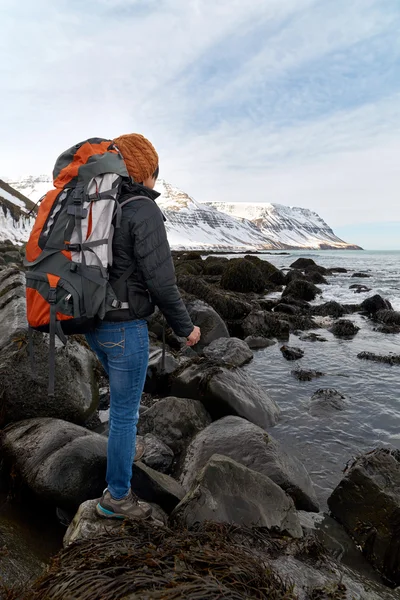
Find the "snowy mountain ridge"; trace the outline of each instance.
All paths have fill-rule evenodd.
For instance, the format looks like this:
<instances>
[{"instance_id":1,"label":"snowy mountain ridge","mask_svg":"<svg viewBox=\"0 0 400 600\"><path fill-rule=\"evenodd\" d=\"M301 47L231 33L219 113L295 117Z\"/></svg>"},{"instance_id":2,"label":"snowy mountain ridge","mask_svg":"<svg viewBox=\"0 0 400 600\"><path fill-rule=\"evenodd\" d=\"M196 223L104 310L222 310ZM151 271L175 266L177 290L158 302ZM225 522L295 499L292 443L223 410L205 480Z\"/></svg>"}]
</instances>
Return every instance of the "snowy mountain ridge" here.
<instances>
[{"instance_id":1,"label":"snowy mountain ridge","mask_svg":"<svg viewBox=\"0 0 400 600\"><path fill-rule=\"evenodd\" d=\"M16 244L27 241L34 222L34 216L30 212L34 207L34 203L13 188L4 181L0 179L0 241L8 240Z\"/></svg>"},{"instance_id":2,"label":"snowy mountain ridge","mask_svg":"<svg viewBox=\"0 0 400 600\"><path fill-rule=\"evenodd\" d=\"M235 203L213 202L201 203L180 189L160 178L156 184L156 190L161 194L157 201L165 216L168 238L172 248L178 250L206 250L237 251L288 249L301 248L307 249L336 248L358 248L339 239L328 225L314 212L307 209L267 203ZM44 175L38 176L27 176L7 181L10 185L36 203L53 186L51 177Z\"/></svg>"}]
</instances>

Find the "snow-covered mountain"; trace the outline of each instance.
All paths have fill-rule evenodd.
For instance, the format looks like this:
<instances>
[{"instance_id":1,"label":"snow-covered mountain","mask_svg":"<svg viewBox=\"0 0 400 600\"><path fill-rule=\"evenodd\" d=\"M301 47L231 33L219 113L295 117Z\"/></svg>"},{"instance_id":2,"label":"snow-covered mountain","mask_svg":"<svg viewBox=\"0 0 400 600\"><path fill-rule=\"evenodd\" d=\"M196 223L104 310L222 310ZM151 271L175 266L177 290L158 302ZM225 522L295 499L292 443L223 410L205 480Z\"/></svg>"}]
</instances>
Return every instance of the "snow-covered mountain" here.
<instances>
[{"instance_id":1,"label":"snow-covered mountain","mask_svg":"<svg viewBox=\"0 0 400 600\"><path fill-rule=\"evenodd\" d=\"M322 219L317 214L303 208L292 208L278 204L216 203L200 203L178 188L161 179L156 183L156 189L161 195L157 201L166 218L166 227L170 244L173 249L189 249L234 251L263 250L302 248L306 249L337 248L358 248L339 239ZM46 175L37 176L29 176L7 181L12 187L26 195L36 203L52 186L52 178Z\"/></svg>"},{"instance_id":2,"label":"snow-covered mountain","mask_svg":"<svg viewBox=\"0 0 400 600\"><path fill-rule=\"evenodd\" d=\"M34 203L32 202L22 194L0 179L0 242L8 240L14 243L18 243L27 241L34 221L34 216L27 214L34 208Z\"/></svg>"},{"instance_id":3,"label":"snow-covered mountain","mask_svg":"<svg viewBox=\"0 0 400 600\"><path fill-rule=\"evenodd\" d=\"M255 224L262 234L269 238L273 242L282 244L289 249L303 248L312 249L360 249L355 245L349 244L337 237L324 220L316 213L308 209L297 207L291 207L279 204L261 203L235 203L211 202L205 204L222 212L238 218L245 217Z\"/></svg>"}]
</instances>

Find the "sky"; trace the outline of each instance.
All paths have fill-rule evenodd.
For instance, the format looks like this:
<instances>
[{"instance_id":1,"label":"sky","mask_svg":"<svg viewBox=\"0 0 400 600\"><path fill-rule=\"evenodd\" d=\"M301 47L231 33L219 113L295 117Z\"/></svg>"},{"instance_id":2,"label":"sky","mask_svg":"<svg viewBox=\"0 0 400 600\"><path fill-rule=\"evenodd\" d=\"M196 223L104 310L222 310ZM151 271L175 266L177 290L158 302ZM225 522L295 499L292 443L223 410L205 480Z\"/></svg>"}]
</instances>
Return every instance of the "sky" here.
<instances>
[{"instance_id":1,"label":"sky","mask_svg":"<svg viewBox=\"0 0 400 600\"><path fill-rule=\"evenodd\" d=\"M346 240L373 249L400 249L400 1L394 0L87 0L0 0L0 178L51 172L57 155L75 143L93 136L112 138L128 132L140 132L152 141L160 156L160 175L200 201L265 201L313 209Z\"/></svg>"}]
</instances>

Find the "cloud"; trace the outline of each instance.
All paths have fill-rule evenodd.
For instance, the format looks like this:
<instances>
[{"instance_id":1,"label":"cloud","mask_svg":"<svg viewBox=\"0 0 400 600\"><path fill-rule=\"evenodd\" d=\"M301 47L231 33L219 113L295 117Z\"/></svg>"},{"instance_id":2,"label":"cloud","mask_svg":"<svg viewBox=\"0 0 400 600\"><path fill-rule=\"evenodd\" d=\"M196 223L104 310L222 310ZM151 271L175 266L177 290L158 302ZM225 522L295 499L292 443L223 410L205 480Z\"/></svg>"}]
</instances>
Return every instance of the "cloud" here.
<instances>
[{"instance_id":1,"label":"cloud","mask_svg":"<svg viewBox=\"0 0 400 600\"><path fill-rule=\"evenodd\" d=\"M114 136L129 131L140 131L153 140L161 156L161 174L201 200L263 200L313 208L333 226L380 220L383 204L389 220L400 220L400 206L396 197L400 182L398 165L400 118L400 9L397 0L336 0L188 0L86 0L61 0L56 3L3 0L0 11L0 80L3 115L0 130L2 141L1 176L51 171L55 157L65 148L90 135Z\"/></svg>"}]
</instances>

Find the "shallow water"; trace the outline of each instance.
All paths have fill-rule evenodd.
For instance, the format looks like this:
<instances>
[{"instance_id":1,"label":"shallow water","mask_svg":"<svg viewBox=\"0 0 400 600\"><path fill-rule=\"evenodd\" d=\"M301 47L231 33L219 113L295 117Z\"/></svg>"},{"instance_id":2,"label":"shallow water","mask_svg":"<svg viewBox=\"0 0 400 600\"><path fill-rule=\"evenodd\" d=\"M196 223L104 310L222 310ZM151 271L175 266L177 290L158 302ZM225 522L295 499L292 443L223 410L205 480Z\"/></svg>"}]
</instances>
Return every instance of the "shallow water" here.
<instances>
[{"instance_id":1,"label":"shallow water","mask_svg":"<svg viewBox=\"0 0 400 600\"><path fill-rule=\"evenodd\" d=\"M347 462L359 454L379 446L391 446L400 449L400 366L391 366L358 359L357 354L362 351L371 351L379 354L400 353L400 335L389 335L374 331L374 323L357 314L345 316L362 328L352 340L336 339L326 328L314 331L326 338L326 342L301 341L297 336L291 335L289 344L302 348L306 354L302 359L289 362L284 359L279 349L281 344L257 351L253 361L245 368L268 392L281 408L282 412L280 421L271 431L272 435L280 441L303 461L311 476L322 508L326 507L326 500L341 478L341 473ZM319 286L324 291L317 303L334 300L344 303L358 303L375 293L379 293L390 300L395 309L400 310L400 252L393 252L326 251L320 252L292 252L290 256L262 256L280 268L288 267L299 256L313 258L317 264L327 267L342 266L352 271L327 278L330 285ZM346 397L346 409L320 417L311 416L309 411L311 395L320 388L335 388ZM326 376L307 382L298 382L290 372L296 368L313 369L324 372ZM363 283L372 289L369 293L355 294L348 287L354 283ZM353 271L364 271L372 276L368 279L350 278Z\"/></svg>"}]
</instances>

